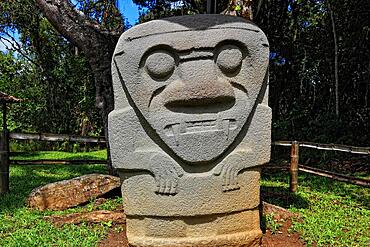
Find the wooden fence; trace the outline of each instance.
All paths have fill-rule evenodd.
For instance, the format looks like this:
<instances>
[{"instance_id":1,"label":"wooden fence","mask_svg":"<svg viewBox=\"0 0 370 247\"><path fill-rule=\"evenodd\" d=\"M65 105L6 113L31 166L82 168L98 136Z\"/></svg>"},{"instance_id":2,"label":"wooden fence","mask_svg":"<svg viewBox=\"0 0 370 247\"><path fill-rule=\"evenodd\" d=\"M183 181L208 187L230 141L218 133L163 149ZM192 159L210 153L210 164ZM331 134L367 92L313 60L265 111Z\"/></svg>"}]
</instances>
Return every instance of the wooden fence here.
<instances>
[{"instance_id":1,"label":"wooden fence","mask_svg":"<svg viewBox=\"0 0 370 247\"><path fill-rule=\"evenodd\" d=\"M86 136L66 135L60 134L38 133L9 133L5 127L0 136L0 194L9 192L9 168L10 164L30 165L51 164L105 164L108 162L105 160L88 160L86 159L70 160L11 160L10 156L15 154L10 152L9 151L9 139L18 140L27 140L50 141L54 142L65 141L71 142L92 143L105 143L104 137L92 137Z\"/></svg>"},{"instance_id":2,"label":"wooden fence","mask_svg":"<svg viewBox=\"0 0 370 247\"><path fill-rule=\"evenodd\" d=\"M0 136L0 194L9 191L9 163L25 165L36 164L106 164L107 160L88 160L84 159L72 160L10 160L9 158L11 154L9 151L9 139L18 140L58 141L63 141L89 143L105 143L104 137L96 137L40 133L9 133L4 130ZM370 188L370 180L366 179L362 179L307 166L299 165L299 153L300 147L311 148L322 150L328 150L345 152L355 154L361 154L370 155L370 147L358 147L334 144L321 144L308 142L286 141L276 141L271 144L275 146L291 146L290 175L290 192L296 192L298 188L298 172L301 171L319 176L326 177L336 180Z\"/></svg>"},{"instance_id":3,"label":"wooden fence","mask_svg":"<svg viewBox=\"0 0 370 247\"><path fill-rule=\"evenodd\" d=\"M91 143L101 144L105 143L105 137L98 137L82 136L61 134L41 133L9 133L9 139L18 140L34 140L41 141L62 142L66 141L68 142ZM73 160L57 159L49 160L43 159L45 160L22 160L16 159L18 160L9 160L10 164L27 165L39 165L46 164L57 165L62 164L60 165L71 164L75 165L82 164L107 164L106 160L77 159ZM14 153L10 153L9 156L14 155Z\"/></svg>"},{"instance_id":4,"label":"wooden fence","mask_svg":"<svg viewBox=\"0 0 370 247\"><path fill-rule=\"evenodd\" d=\"M102 137L78 136L74 135L54 134L46 133L10 133L9 136L10 139L19 140L28 140L49 141L62 141L75 142L96 143L105 143L105 139L106 138Z\"/></svg>"},{"instance_id":5,"label":"wooden fence","mask_svg":"<svg viewBox=\"0 0 370 247\"><path fill-rule=\"evenodd\" d=\"M324 170L307 166L299 165L299 151L300 147L310 148L322 150L327 150L345 152L355 154L361 154L370 155L370 147L357 147L344 145L332 144L321 144L308 142L286 141L277 141L272 143L272 145L279 146L291 146L291 158L289 171L290 173L290 192L296 192L298 188L298 171L304 172L319 176L326 177L336 180L357 185L370 188L370 179L363 179L345 175Z\"/></svg>"}]
</instances>

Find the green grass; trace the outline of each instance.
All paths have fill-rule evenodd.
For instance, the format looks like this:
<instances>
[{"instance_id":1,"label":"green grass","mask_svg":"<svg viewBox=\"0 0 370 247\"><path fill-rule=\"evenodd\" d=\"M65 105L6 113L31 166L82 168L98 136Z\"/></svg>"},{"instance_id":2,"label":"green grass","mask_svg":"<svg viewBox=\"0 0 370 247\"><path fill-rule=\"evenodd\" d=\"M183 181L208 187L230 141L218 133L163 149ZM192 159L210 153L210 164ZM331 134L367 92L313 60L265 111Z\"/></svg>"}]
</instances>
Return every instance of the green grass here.
<instances>
[{"instance_id":1,"label":"green grass","mask_svg":"<svg viewBox=\"0 0 370 247\"><path fill-rule=\"evenodd\" d=\"M108 157L107 156L106 150L99 150L97 151L87 152L71 153L73 152L52 151L48 151L26 152L21 152L13 156L11 156L11 159L18 160L31 160L52 159L63 159L68 160L77 159L98 160L104 160Z\"/></svg>"},{"instance_id":2,"label":"green grass","mask_svg":"<svg viewBox=\"0 0 370 247\"><path fill-rule=\"evenodd\" d=\"M10 187L11 193L0 196L0 246L87 246L95 246L97 242L105 236L109 226L106 224L97 224L91 225L81 224L77 226L73 225L66 225L62 227L56 227L42 218L47 215L63 214L75 212L92 210L92 203L85 206L58 212L54 212L50 211L42 212L31 210L25 207L25 201L32 189L49 183L71 178L85 174L92 173L106 173L106 169L104 165L61 165L54 166L46 165L31 165L26 166L12 165L10 171ZM34 155L26 155L27 158L34 157L37 159L59 159L89 157L93 159L104 158L104 151L75 154L70 154L62 152L38 152ZM111 209L122 203L121 199L113 199L98 207L101 209Z\"/></svg>"},{"instance_id":3,"label":"green grass","mask_svg":"<svg viewBox=\"0 0 370 247\"><path fill-rule=\"evenodd\" d=\"M289 183L287 174L278 173L271 175L264 175L262 182L262 192L265 201L287 208L293 212L297 212L301 215L301 219L295 219L292 230L299 232L308 246L316 245L321 246L370 246L370 189L343 183L324 178L301 173L299 177L299 188L297 193L293 195L288 192L288 185Z\"/></svg>"},{"instance_id":4,"label":"green grass","mask_svg":"<svg viewBox=\"0 0 370 247\"><path fill-rule=\"evenodd\" d=\"M293 212L297 212L301 215L301 219L295 219L291 231L298 231L308 246L314 245L321 246L370 246L370 189L330 180L326 178L317 177L301 173L299 177L299 191L295 194L288 193L288 174L275 173L271 175L263 175L261 191L265 201L287 208ZM90 211L94 208L93 201L87 205L63 211L51 212L52 211L41 212L30 210L25 207L25 201L32 189L49 183L71 178L90 173L106 173L105 165L12 165L10 172L10 185L11 193L0 197L0 246L94 246L105 237L112 224L107 223L87 225L81 224L77 226L67 225L58 228L42 218L47 215L64 214L73 212ZM86 153L46 152L24 153L12 158L23 159L105 159L105 150ZM107 200L99 209L111 210L122 204L122 198ZM271 216L265 216L266 224L273 232L277 232L280 225L279 221L274 223Z\"/></svg>"}]
</instances>

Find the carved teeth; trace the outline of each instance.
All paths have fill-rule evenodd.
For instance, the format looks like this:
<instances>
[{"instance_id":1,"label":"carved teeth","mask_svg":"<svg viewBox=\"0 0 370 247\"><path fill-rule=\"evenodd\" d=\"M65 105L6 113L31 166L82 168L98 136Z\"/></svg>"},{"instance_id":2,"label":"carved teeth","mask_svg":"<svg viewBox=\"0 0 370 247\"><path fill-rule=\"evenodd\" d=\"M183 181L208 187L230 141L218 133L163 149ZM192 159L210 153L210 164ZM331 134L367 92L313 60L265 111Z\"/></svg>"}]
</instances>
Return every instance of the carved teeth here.
<instances>
[{"instance_id":1,"label":"carved teeth","mask_svg":"<svg viewBox=\"0 0 370 247\"><path fill-rule=\"evenodd\" d=\"M172 130L175 141L175 144L178 145L180 132L180 124L175 124L172 126Z\"/></svg>"},{"instance_id":2,"label":"carved teeth","mask_svg":"<svg viewBox=\"0 0 370 247\"><path fill-rule=\"evenodd\" d=\"M225 133L226 139L227 140L228 140L229 134L230 124L230 120L226 119L222 121L222 125L224 133Z\"/></svg>"}]
</instances>

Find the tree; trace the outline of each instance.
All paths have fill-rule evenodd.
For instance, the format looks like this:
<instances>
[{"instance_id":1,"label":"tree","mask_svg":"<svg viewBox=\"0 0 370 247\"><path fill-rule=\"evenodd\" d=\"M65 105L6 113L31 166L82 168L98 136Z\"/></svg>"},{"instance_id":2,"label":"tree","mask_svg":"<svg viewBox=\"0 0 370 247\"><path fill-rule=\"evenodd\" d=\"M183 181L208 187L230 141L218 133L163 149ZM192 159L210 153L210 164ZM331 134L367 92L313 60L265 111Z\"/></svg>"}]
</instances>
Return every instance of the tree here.
<instances>
[{"instance_id":1,"label":"tree","mask_svg":"<svg viewBox=\"0 0 370 247\"><path fill-rule=\"evenodd\" d=\"M104 126L106 139L108 140L108 130L107 132L108 123L107 119L110 111L114 108L112 83L111 74L111 59L118 39L124 29L123 21L121 16L117 15L118 11L116 7L116 1L109 0L92 2L96 5L83 6L83 9L87 10L87 15L73 6L69 0L36 0L36 3L50 22L61 34L78 47L84 54L88 61L95 79L96 95L96 105L100 110ZM101 10L102 15L95 15L91 7L97 7L96 3L102 3ZM109 144L108 145L109 172L113 174L113 169L110 163Z\"/></svg>"},{"instance_id":2,"label":"tree","mask_svg":"<svg viewBox=\"0 0 370 247\"><path fill-rule=\"evenodd\" d=\"M20 104L13 105L9 115L10 129L16 131L64 133L71 133L80 134L88 129L90 133L99 134L101 129L101 122L96 113L95 107L91 107L94 103L95 88L92 82L92 75L85 59L80 52L76 52L75 46L60 35L41 14L34 1L30 0L13 0L0 2L1 13L0 18L0 41L4 42L8 49L8 54L1 53L2 66L0 66L0 90L27 100Z\"/></svg>"},{"instance_id":3,"label":"tree","mask_svg":"<svg viewBox=\"0 0 370 247\"><path fill-rule=\"evenodd\" d=\"M368 7L359 1L330 1L330 10L328 6L329 0L312 1L308 0L289 0L285 1L265 0L260 6L258 14L254 20L268 36L271 51L270 70L270 103L273 109L273 135L275 139L292 139L321 142L329 142L368 146L370 142L368 134L370 113L368 93L369 92L370 60ZM333 23L335 23L336 38L333 38ZM335 113L340 109L339 118ZM255 13L258 6L254 5Z\"/></svg>"}]
</instances>

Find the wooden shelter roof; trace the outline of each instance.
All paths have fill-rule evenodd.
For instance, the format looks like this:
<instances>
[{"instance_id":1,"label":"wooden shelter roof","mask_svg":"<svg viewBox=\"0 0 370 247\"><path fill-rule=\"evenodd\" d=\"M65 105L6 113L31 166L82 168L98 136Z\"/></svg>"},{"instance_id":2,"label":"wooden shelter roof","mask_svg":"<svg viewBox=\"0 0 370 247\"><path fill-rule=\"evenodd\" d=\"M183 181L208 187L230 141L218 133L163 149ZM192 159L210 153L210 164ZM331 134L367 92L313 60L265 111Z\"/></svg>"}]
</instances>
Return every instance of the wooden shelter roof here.
<instances>
[{"instance_id":1,"label":"wooden shelter roof","mask_svg":"<svg viewBox=\"0 0 370 247\"><path fill-rule=\"evenodd\" d=\"M1 104L6 103L18 103L22 101L23 101L23 100L10 95L5 94L7 93L0 92L0 102Z\"/></svg>"}]
</instances>

